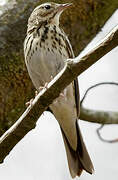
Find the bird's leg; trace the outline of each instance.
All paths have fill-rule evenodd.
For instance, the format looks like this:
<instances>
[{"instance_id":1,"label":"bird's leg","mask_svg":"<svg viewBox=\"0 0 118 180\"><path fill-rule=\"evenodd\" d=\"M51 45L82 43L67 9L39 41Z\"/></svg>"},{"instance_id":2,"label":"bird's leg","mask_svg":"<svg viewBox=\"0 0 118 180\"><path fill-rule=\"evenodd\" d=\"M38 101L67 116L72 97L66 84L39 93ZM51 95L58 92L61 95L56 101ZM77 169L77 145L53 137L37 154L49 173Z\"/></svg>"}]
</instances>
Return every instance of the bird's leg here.
<instances>
[{"instance_id":1,"label":"bird's leg","mask_svg":"<svg viewBox=\"0 0 118 180\"><path fill-rule=\"evenodd\" d=\"M48 89L48 84L50 83L47 82L43 85L45 86L40 86L39 88L39 92L40 91L44 89Z\"/></svg>"},{"instance_id":2,"label":"bird's leg","mask_svg":"<svg viewBox=\"0 0 118 180\"><path fill-rule=\"evenodd\" d=\"M34 99L33 97L32 99L29 100L31 101L26 102L25 106L26 105L27 108L30 104L31 106ZM36 89L35 94L35 98L38 94L38 91Z\"/></svg>"},{"instance_id":3,"label":"bird's leg","mask_svg":"<svg viewBox=\"0 0 118 180\"><path fill-rule=\"evenodd\" d=\"M53 103L56 104L58 102L58 98L65 98L65 100L67 100L66 93L66 88L64 91L60 93L59 97L55 99Z\"/></svg>"},{"instance_id":4,"label":"bird's leg","mask_svg":"<svg viewBox=\"0 0 118 180\"><path fill-rule=\"evenodd\" d=\"M40 91L44 89L48 89L48 84L50 83L47 82L43 85L45 86L40 86L39 88L39 92ZM51 75L50 77L52 81L54 77Z\"/></svg>"},{"instance_id":5,"label":"bird's leg","mask_svg":"<svg viewBox=\"0 0 118 180\"><path fill-rule=\"evenodd\" d=\"M39 92L40 91L44 89L48 89L48 84L50 83L47 82L43 85L45 86L40 86L39 88ZM26 102L26 106L27 108L30 104L31 106L34 99L33 97L30 101ZM35 91L35 98L38 94L38 91ZM51 79L52 81L53 77L51 74Z\"/></svg>"},{"instance_id":6,"label":"bird's leg","mask_svg":"<svg viewBox=\"0 0 118 180\"><path fill-rule=\"evenodd\" d=\"M51 79L52 81L54 77L51 75Z\"/></svg>"},{"instance_id":7,"label":"bird's leg","mask_svg":"<svg viewBox=\"0 0 118 180\"><path fill-rule=\"evenodd\" d=\"M64 98L65 96L64 92L61 92L59 96L60 97Z\"/></svg>"},{"instance_id":8,"label":"bird's leg","mask_svg":"<svg viewBox=\"0 0 118 180\"><path fill-rule=\"evenodd\" d=\"M25 103L26 107L29 107L27 106L32 105L32 103L34 99L34 98L31 99L29 99L31 100Z\"/></svg>"},{"instance_id":9,"label":"bird's leg","mask_svg":"<svg viewBox=\"0 0 118 180\"><path fill-rule=\"evenodd\" d=\"M38 91L36 89L35 94L35 98L38 94Z\"/></svg>"},{"instance_id":10,"label":"bird's leg","mask_svg":"<svg viewBox=\"0 0 118 180\"><path fill-rule=\"evenodd\" d=\"M63 92L60 93L60 97L65 98L66 98L67 91L66 93L66 91L68 90L64 89Z\"/></svg>"}]
</instances>

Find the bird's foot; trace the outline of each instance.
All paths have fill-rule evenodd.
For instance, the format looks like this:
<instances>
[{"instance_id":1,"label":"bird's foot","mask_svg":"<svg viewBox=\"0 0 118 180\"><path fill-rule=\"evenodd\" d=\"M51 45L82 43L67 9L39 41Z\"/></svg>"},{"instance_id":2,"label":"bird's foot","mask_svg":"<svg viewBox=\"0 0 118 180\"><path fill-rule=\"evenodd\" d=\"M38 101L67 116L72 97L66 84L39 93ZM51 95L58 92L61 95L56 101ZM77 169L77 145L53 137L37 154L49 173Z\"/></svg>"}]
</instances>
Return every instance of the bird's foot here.
<instances>
[{"instance_id":1,"label":"bird's foot","mask_svg":"<svg viewBox=\"0 0 118 180\"><path fill-rule=\"evenodd\" d=\"M40 91L44 89L48 89L48 82L46 82L44 86L40 86L39 88L39 92Z\"/></svg>"},{"instance_id":2,"label":"bird's foot","mask_svg":"<svg viewBox=\"0 0 118 180\"><path fill-rule=\"evenodd\" d=\"M38 91L36 89L35 94L35 98L38 94Z\"/></svg>"},{"instance_id":3,"label":"bird's foot","mask_svg":"<svg viewBox=\"0 0 118 180\"><path fill-rule=\"evenodd\" d=\"M45 86L40 86L39 88L39 92L40 91L44 89L48 89L48 84L50 83L47 82L43 85ZM50 77L52 81L54 77L51 75Z\"/></svg>"},{"instance_id":4,"label":"bird's foot","mask_svg":"<svg viewBox=\"0 0 118 180\"><path fill-rule=\"evenodd\" d=\"M32 98L33 99L29 99L31 100L25 103L26 107L31 106L32 106L32 103L34 99Z\"/></svg>"},{"instance_id":5,"label":"bird's foot","mask_svg":"<svg viewBox=\"0 0 118 180\"><path fill-rule=\"evenodd\" d=\"M59 97L60 97L64 98L65 96L64 92L62 93L60 93Z\"/></svg>"},{"instance_id":6,"label":"bird's foot","mask_svg":"<svg viewBox=\"0 0 118 180\"><path fill-rule=\"evenodd\" d=\"M67 99L67 90L65 88L64 91L60 93L59 97L64 98L66 101Z\"/></svg>"},{"instance_id":7,"label":"bird's foot","mask_svg":"<svg viewBox=\"0 0 118 180\"><path fill-rule=\"evenodd\" d=\"M34 99L33 97L30 101L26 102L25 106L26 105L27 108L30 104L32 107L32 103ZM35 98L38 94L38 91L35 91Z\"/></svg>"},{"instance_id":8,"label":"bird's foot","mask_svg":"<svg viewBox=\"0 0 118 180\"><path fill-rule=\"evenodd\" d=\"M66 92L61 92L63 93L60 93L59 97L55 99L53 103L56 104L58 102L58 98L63 98L67 99L65 93Z\"/></svg>"}]
</instances>

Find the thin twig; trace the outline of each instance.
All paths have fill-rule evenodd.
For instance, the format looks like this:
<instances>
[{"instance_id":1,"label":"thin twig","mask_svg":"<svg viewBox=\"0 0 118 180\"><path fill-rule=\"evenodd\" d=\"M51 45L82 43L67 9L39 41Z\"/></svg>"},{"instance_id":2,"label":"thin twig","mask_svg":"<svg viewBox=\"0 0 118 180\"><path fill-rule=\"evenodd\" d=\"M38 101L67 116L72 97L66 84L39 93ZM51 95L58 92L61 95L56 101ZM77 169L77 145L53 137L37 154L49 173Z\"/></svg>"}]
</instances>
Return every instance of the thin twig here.
<instances>
[{"instance_id":1,"label":"thin twig","mask_svg":"<svg viewBox=\"0 0 118 180\"><path fill-rule=\"evenodd\" d=\"M83 103L90 90L91 90L99 86L104 85L113 85L118 86L118 83L114 82L101 82L99 83L98 83L90 87L86 90L82 99L81 100L80 105L82 106Z\"/></svg>"},{"instance_id":2,"label":"thin twig","mask_svg":"<svg viewBox=\"0 0 118 180\"><path fill-rule=\"evenodd\" d=\"M101 125L100 127L96 129L97 134L100 140L107 143L117 143L118 142L118 138L112 140L108 140L103 138L100 133L101 130L103 129L104 125Z\"/></svg>"},{"instance_id":3,"label":"thin twig","mask_svg":"<svg viewBox=\"0 0 118 180\"><path fill-rule=\"evenodd\" d=\"M102 83L98 83L88 88L84 94L83 98L82 99L80 104L82 108L82 105L84 101L90 90L91 90L99 86L104 85L113 85L118 86L118 83L114 82L100 82ZM96 129L97 134L100 140L104 142L110 143L114 143L118 142L118 138L111 140L107 140L102 137L100 133L101 130L103 129L104 125L103 123L99 128Z\"/></svg>"},{"instance_id":4,"label":"thin twig","mask_svg":"<svg viewBox=\"0 0 118 180\"><path fill-rule=\"evenodd\" d=\"M80 112L80 119L86 121L95 123L104 124L118 124L118 112L108 111L102 111L90 109L85 108L83 105L83 103L85 99L89 92L89 91L98 86L105 85L113 85L118 86L118 83L114 82L100 82L102 83L98 83L88 88L85 93L81 101L80 106L81 109L80 110L81 114Z\"/></svg>"}]
</instances>

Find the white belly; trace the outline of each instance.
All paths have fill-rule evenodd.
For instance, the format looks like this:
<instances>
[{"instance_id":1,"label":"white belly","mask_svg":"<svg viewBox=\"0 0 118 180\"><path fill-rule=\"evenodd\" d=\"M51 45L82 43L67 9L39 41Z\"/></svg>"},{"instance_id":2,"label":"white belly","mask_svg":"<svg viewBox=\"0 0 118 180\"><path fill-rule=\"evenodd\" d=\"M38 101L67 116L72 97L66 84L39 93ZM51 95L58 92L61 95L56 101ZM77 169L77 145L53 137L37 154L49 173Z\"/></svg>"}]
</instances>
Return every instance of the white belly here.
<instances>
[{"instance_id":1,"label":"white belly","mask_svg":"<svg viewBox=\"0 0 118 180\"><path fill-rule=\"evenodd\" d=\"M46 42L45 42L42 47L38 46L37 45L37 50L33 53L29 55L30 57L26 63L28 71L33 83L37 90L39 90L40 86L44 86L46 82L50 82L52 78L53 76L53 78L61 71L64 66L64 62L68 57L68 55L65 48L62 48L62 55L57 48L53 48L51 42L47 44ZM73 89L73 85L72 83L64 90L65 94L64 97L61 97L57 98L57 102L56 103L54 102L50 107L59 123L72 147L76 150L77 144L76 123L77 115L76 110L75 99ZM37 43L39 39L35 38L34 42L33 40L32 48L36 47L34 43Z\"/></svg>"},{"instance_id":2,"label":"white belly","mask_svg":"<svg viewBox=\"0 0 118 180\"><path fill-rule=\"evenodd\" d=\"M64 66L64 61L66 58L64 59L56 49L53 49L53 53L51 50L50 45L46 47L44 48L46 49L41 48L37 48L37 51L32 55L30 60L28 61L28 65L27 67L30 77L31 78L33 83L38 90L40 86L44 86L46 82L50 82L53 76L53 79L61 70ZM35 41L34 42L35 44Z\"/></svg>"}]
</instances>

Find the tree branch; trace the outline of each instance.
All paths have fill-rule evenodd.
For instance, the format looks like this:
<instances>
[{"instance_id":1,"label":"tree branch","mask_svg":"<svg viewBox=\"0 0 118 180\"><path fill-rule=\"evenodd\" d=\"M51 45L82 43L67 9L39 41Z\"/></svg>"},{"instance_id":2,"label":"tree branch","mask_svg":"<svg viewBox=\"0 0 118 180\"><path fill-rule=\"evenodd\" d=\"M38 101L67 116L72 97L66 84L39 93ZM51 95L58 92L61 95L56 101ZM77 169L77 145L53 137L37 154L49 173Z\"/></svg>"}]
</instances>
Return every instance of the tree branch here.
<instances>
[{"instance_id":1,"label":"tree branch","mask_svg":"<svg viewBox=\"0 0 118 180\"><path fill-rule=\"evenodd\" d=\"M28 99L32 97L34 93L34 88L28 74L24 64L23 51L23 42L26 35L27 21L29 16L34 8L38 5L45 2L45 0L39 0L41 1L33 0L9 0L7 4L0 8L0 136L17 120L19 116L19 112L24 112L25 108L25 103ZM76 55L83 50L83 49L93 38L105 23L111 16L118 7L118 0L85 0L87 1L79 0L72 0L73 4L73 8L69 9L62 14L61 21L61 25L65 31L68 35L72 45L74 52ZM57 4L61 2L60 0L56 0ZM3 13L1 16L1 9ZM80 9L80 11L77 10Z\"/></svg>"},{"instance_id":2,"label":"tree branch","mask_svg":"<svg viewBox=\"0 0 118 180\"><path fill-rule=\"evenodd\" d=\"M92 89L102 85L113 85L118 86L118 83L114 82L102 82L95 84L87 89L80 103L82 107L82 105L89 91L92 90Z\"/></svg>"},{"instance_id":3,"label":"tree branch","mask_svg":"<svg viewBox=\"0 0 118 180\"><path fill-rule=\"evenodd\" d=\"M24 112L25 108L25 102L33 96L34 92L34 87L28 75L26 68L24 64L23 49L23 42L26 35L27 21L29 16L34 8L38 5L45 2L45 0L39 0L41 1L33 0L26 0L28 1L20 0L9 0L7 4L0 8L0 137L19 117L19 112ZM61 25L70 39L75 55L82 51L85 46L89 43L105 23L111 16L118 7L118 0L85 0L87 1L79 0L73 0L73 8L69 9L62 14L61 21ZM61 2L60 0L56 0L57 4ZM1 9L3 13L1 16ZM79 8L82 11L78 11Z\"/></svg>"},{"instance_id":4,"label":"tree branch","mask_svg":"<svg viewBox=\"0 0 118 180\"><path fill-rule=\"evenodd\" d=\"M102 57L118 45L118 40L117 42L118 36L118 26L116 26L108 35L91 50L86 54L83 56L79 56L74 59L68 59L66 64L62 71L48 84L48 89L43 89L37 96L34 100L32 104L26 110L16 123L0 138L0 162L3 162L4 159L12 149L29 131L35 127L36 123L37 120L40 116L47 108L53 101L54 99L58 97L60 93L64 90L64 88L68 85L79 75L87 69L96 62Z\"/></svg>"},{"instance_id":5,"label":"tree branch","mask_svg":"<svg viewBox=\"0 0 118 180\"><path fill-rule=\"evenodd\" d=\"M107 140L102 137L100 133L101 130L103 129L104 125L102 125L98 128L97 129L96 131L98 136L101 141L109 143L117 143L118 142L118 138L111 140Z\"/></svg>"},{"instance_id":6,"label":"tree branch","mask_svg":"<svg viewBox=\"0 0 118 180\"><path fill-rule=\"evenodd\" d=\"M80 119L86 121L94 123L105 124L118 124L118 112L106 111L101 111L88 109L81 106L80 115Z\"/></svg>"},{"instance_id":7,"label":"tree branch","mask_svg":"<svg viewBox=\"0 0 118 180\"><path fill-rule=\"evenodd\" d=\"M106 111L100 111L96 110L88 109L84 107L83 108L83 103L89 91L98 86L105 85L111 85L118 86L118 83L114 82L103 82L96 84L87 89L80 103L81 107L80 114L80 119L90 122L94 123L107 124L118 124L118 112Z\"/></svg>"},{"instance_id":8,"label":"tree branch","mask_svg":"<svg viewBox=\"0 0 118 180\"><path fill-rule=\"evenodd\" d=\"M81 110L80 119L82 119L89 122L98 123L103 124L98 128L96 130L97 134L100 140L104 142L110 143L114 143L118 142L118 138L111 140L104 139L101 135L100 131L101 131L105 124L118 124L118 112L103 111L99 111L88 109L83 107L83 103L86 97L90 90L91 90L99 86L104 85L111 85L118 86L118 83L114 82L100 82L102 83L98 83L88 88L85 93L82 99L80 104L81 106Z\"/></svg>"}]
</instances>

